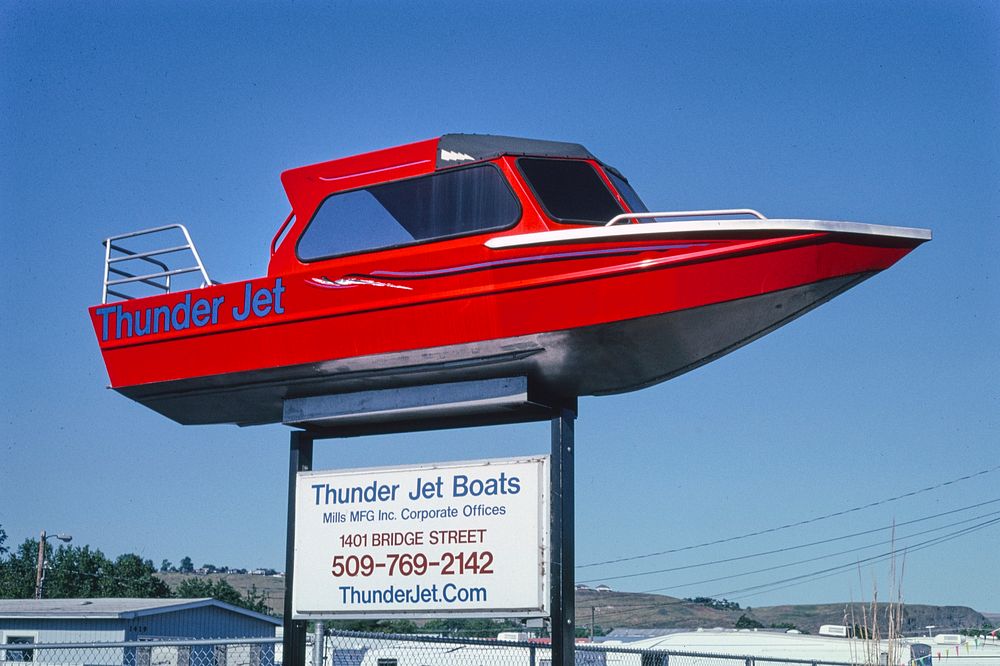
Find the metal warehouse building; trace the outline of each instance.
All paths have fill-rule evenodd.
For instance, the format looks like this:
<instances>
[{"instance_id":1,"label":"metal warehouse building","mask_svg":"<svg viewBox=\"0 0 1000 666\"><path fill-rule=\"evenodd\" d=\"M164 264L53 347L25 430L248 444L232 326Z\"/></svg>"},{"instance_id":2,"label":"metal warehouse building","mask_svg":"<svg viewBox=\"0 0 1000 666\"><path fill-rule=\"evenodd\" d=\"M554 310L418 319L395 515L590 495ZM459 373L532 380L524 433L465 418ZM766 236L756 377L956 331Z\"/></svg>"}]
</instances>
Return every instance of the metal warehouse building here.
<instances>
[{"instance_id":1,"label":"metal warehouse building","mask_svg":"<svg viewBox=\"0 0 1000 666\"><path fill-rule=\"evenodd\" d=\"M95 598L87 599L0 600L0 644L127 642L163 639L273 638L281 620L208 598L191 599Z\"/></svg>"}]
</instances>

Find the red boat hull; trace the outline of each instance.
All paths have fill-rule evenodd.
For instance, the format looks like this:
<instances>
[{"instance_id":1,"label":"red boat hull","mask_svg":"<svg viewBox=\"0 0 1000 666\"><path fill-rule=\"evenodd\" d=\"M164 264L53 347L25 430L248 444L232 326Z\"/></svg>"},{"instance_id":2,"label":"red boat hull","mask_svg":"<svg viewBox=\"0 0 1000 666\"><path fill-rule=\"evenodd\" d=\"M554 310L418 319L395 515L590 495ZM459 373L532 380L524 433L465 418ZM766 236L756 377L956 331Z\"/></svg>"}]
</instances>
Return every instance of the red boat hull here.
<instances>
[{"instance_id":1,"label":"red boat hull","mask_svg":"<svg viewBox=\"0 0 1000 666\"><path fill-rule=\"evenodd\" d=\"M91 308L91 315L114 389L180 423L279 423L285 398L466 379L525 375L538 385L566 395L587 395L628 391L671 378L718 357L795 318L899 260L920 241L829 233L795 233L724 239L634 240L612 244L595 242L497 251L464 240L441 243L431 252L416 253L411 247L338 260L338 275L321 268Z\"/></svg>"}]
</instances>

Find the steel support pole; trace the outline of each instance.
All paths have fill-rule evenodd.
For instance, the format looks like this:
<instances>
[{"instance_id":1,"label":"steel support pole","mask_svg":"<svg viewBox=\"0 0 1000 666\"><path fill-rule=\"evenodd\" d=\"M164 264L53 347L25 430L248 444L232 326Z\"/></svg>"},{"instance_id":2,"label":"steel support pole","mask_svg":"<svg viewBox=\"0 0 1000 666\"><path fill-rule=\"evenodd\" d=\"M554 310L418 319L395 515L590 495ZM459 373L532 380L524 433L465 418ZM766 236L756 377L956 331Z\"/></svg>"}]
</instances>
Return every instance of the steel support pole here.
<instances>
[{"instance_id":1,"label":"steel support pole","mask_svg":"<svg viewBox=\"0 0 1000 666\"><path fill-rule=\"evenodd\" d=\"M283 620L283 666L305 666L307 622L292 619L293 610L292 593L294 578L295 512L296 506L296 481L298 472L312 470L314 437L309 433L300 431L292 431L290 435L290 445L286 543L285 590Z\"/></svg>"},{"instance_id":2,"label":"steel support pole","mask_svg":"<svg viewBox=\"0 0 1000 666\"><path fill-rule=\"evenodd\" d=\"M551 455L550 474L551 514L550 537L551 541L550 576L550 587L552 662L553 666L572 666L575 662L575 551L574 518L574 475L573 471L574 427L575 412L563 407L551 423Z\"/></svg>"}]
</instances>

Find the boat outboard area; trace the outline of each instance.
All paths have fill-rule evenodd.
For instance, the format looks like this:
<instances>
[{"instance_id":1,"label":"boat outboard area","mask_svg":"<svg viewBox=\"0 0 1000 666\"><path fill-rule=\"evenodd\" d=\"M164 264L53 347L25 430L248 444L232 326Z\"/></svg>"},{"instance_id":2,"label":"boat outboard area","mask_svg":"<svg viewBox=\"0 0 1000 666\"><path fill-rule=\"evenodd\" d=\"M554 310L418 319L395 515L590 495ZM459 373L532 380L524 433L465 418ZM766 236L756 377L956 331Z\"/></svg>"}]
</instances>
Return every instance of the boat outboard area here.
<instances>
[{"instance_id":1,"label":"boat outboard area","mask_svg":"<svg viewBox=\"0 0 1000 666\"><path fill-rule=\"evenodd\" d=\"M485 135L450 135L284 171L281 177L292 210L270 243L270 259L266 276L222 284L212 281L185 227L176 224L107 238L102 302L89 310L113 389L150 408L184 424L230 423L245 425L283 422L283 405L291 399L432 384L523 377L534 390L569 398L625 392L662 382L718 358L791 321L895 263L931 236L929 230L838 221L771 219L752 209L651 212L623 175L578 144ZM178 290L181 275L196 275L202 286Z\"/></svg>"}]
</instances>

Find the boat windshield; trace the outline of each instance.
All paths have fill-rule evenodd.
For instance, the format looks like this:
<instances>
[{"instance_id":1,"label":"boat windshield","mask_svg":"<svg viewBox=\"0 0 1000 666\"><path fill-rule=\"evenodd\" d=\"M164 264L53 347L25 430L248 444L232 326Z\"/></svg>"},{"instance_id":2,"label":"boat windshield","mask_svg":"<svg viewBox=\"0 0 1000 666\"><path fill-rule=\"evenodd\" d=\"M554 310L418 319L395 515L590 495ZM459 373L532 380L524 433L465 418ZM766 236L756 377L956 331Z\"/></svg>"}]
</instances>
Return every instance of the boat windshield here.
<instances>
[{"instance_id":1,"label":"boat windshield","mask_svg":"<svg viewBox=\"0 0 1000 666\"><path fill-rule=\"evenodd\" d=\"M613 217L625 212L611 191L600 177L596 169L588 162L577 160L534 158L519 158L517 163L520 170L547 214L553 219L565 222L593 224L604 224Z\"/></svg>"},{"instance_id":2,"label":"boat windshield","mask_svg":"<svg viewBox=\"0 0 1000 666\"><path fill-rule=\"evenodd\" d=\"M649 212L649 210L642 200L625 178L612 168L608 168L606 172L619 193L626 202L632 212Z\"/></svg>"},{"instance_id":3,"label":"boat windshield","mask_svg":"<svg viewBox=\"0 0 1000 666\"><path fill-rule=\"evenodd\" d=\"M485 164L466 168L451 169L426 176L371 186L366 188L333 194L321 204L297 244L297 255L303 261L312 261L347 254L510 227L520 219L520 205L505 178L494 165Z\"/></svg>"}]
</instances>

